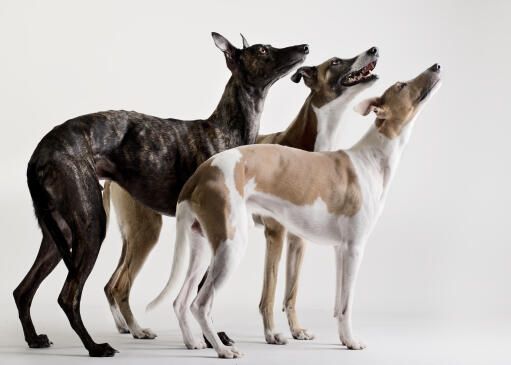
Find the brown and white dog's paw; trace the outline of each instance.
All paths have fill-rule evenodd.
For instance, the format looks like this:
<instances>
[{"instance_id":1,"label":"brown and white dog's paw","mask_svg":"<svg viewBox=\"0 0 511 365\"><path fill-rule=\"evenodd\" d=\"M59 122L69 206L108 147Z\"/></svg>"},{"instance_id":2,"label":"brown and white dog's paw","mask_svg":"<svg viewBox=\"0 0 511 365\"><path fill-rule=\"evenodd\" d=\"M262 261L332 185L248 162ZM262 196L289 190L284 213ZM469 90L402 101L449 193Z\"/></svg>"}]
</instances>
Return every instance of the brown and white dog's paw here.
<instances>
[{"instance_id":1,"label":"brown and white dog's paw","mask_svg":"<svg viewBox=\"0 0 511 365\"><path fill-rule=\"evenodd\" d=\"M267 330L269 331L265 331L265 338L267 343L270 344L283 345L287 344L287 340L285 336L281 333L275 333L271 331Z\"/></svg>"},{"instance_id":2,"label":"brown and white dog's paw","mask_svg":"<svg viewBox=\"0 0 511 365\"><path fill-rule=\"evenodd\" d=\"M206 342L204 340L200 339L196 339L194 340L185 342L185 346L188 347L186 348L192 350L203 349L207 348Z\"/></svg>"},{"instance_id":3,"label":"brown and white dog's paw","mask_svg":"<svg viewBox=\"0 0 511 365\"><path fill-rule=\"evenodd\" d=\"M243 357L244 354L239 351L236 347L232 346L224 346L217 351L219 359L220 358L231 359L235 358L239 358Z\"/></svg>"},{"instance_id":4,"label":"brown and white dog's paw","mask_svg":"<svg viewBox=\"0 0 511 365\"><path fill-rule=\"evenodd\" d=\"M141 328L141 329L133 331L132 334L133 338L138 339L153 339L157 337L157 334L153 332L152 331L151 329L147 328Z\"/></svg>"},{"instance_id":5,"label":"brown and white dog's paw","mask_svg":"<svg viewBox=\"0 0 511 365\"><path fill-rule=\"evenodd\" d=\"M308 331L309 330L303 329L295 329L297 330L292 330L292 335L294 339L299 340L313 340L315 337L316 336Z\"/></svg>"}]
</instances>

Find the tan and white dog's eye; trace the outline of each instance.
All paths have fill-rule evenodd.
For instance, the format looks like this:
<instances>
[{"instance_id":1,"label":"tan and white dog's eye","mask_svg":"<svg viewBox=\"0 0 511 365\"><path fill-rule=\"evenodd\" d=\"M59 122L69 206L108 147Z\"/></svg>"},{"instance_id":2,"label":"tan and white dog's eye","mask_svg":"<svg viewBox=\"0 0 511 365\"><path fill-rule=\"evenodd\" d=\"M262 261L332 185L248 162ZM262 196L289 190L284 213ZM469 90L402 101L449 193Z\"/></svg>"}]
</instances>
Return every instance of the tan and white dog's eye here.
<instances>
[{"instance_id":1,"label":"tan and white dog's eye","mask_svg":"<svg viewBox=\"0 0 511 365\"><path fill-rule=\"evenodd\" d=\"M407 85L407 83L403 82L402 82L398 84L398 87L400 91L406 87Z\"/></svg>"},{"instance_id":2,"label":"tan and white dog's eye","mask_svg":"<svg viewBox=\"0 0 511 365\"><path fill-rule=\"evenodd\" d=\"M262 47L259 48L259 53L262 54L267 54L267 52L266 48Z\"/></svg>"}]
</instances>

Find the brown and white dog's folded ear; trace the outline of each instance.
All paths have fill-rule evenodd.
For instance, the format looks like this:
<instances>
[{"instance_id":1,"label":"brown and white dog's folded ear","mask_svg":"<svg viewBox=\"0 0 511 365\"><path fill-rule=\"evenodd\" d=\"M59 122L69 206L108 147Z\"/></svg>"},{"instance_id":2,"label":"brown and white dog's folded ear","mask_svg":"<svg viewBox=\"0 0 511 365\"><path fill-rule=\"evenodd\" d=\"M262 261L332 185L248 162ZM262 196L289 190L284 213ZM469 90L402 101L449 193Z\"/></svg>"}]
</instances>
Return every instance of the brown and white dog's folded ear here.
<instances>
[{"instance_id":1,"label":"brown and white dog's folded ear","mask_svg":"<svg viewBox=\"0 0 511 365\"><path fill-rule=\"evenodd\" d=\"M306 85L311 86L313 80L316 76L317 72L317 68L314 66L305 66L297 69L297 71L291 76L291 80L296 83L299 83L302 77L303 77L304 81Z\"/></svg>"},{"instance_id":2,"label":"brown and white dog's folded ear","mask_svg":"<svg viewBox=\"0 0 511 365\"><path fill-rule=\"evenodd\" d=\"M377 117L381 119L385 119L385 108L381 105L381 101L380 97L373 97L364 100L359 103L354 107L354 111L364 116L368 115L370 112L374 112L377 116Z\"/></svg>"}]
</instances>

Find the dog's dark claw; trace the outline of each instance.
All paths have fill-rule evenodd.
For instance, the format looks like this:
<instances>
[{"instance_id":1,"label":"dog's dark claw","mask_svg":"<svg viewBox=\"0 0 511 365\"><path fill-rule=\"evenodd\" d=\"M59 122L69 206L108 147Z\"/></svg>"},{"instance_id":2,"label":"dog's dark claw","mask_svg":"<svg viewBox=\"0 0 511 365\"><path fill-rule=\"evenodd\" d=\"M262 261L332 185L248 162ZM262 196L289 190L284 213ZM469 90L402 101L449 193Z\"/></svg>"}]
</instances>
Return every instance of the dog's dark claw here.
<instances>
[{"instance_id":1,"label":"dog's dark claw","mask_svg":"<svg viewBox=\"0 0 511 365\"><path fill-rule=\"evenodd\" d=\"M234 345L235 341L230 338L225 332L217 332L218 335L223 344L227 346L231 346ZM205 341L208 348L213 348L213 347L210 342L209 342L205 336L203 336Z\"/></svg>"},{"instance_id":2,"label":"dog's dark claw","mask_svg":"<svg viewBox=\"0 0 511 365\"><path fill-rule=\"evenodd\" d=\"M53 343L48 339L47 335L43 334L39 334L34 340L28 341L28 344L30 348L46 348L50 347Z\"/></svg>"},{"instance_id":3,"label":"dog's dark claw","mask_svg":"<svg viewBox=\"0 0 511 365\"><path fill-rule=\"evenodd\" d=\"M107 343L102 343L104 344L99 344L95 346L90 350L89 351L89 355L92 357L111 357L115 355L115 353L116 353L120 352L113 348Z\"/></svg>"}]
</instances>

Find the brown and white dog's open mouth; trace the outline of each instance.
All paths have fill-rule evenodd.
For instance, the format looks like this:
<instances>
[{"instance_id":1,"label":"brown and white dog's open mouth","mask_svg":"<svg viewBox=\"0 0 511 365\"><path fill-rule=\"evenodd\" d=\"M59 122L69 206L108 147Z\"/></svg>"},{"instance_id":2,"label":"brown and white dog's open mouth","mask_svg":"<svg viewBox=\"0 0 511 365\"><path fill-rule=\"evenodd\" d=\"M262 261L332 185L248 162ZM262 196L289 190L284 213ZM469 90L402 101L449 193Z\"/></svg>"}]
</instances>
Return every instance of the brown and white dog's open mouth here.
<instances>
[{"instance_id":1,"label":"brown and white dog's open mouth","mask_svg":"<svg viewBox=\"0 0 511 365\"><path fill-rule=\"evenodd\" d=\"M353 72L344 77L341 82L343 86L353 86L357 84L374 80L378 78L378 76L372 73L378 61L374 60L361 69Z\"/></svg>"}]
</instances>

